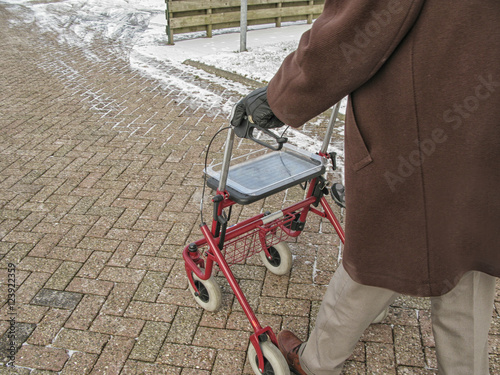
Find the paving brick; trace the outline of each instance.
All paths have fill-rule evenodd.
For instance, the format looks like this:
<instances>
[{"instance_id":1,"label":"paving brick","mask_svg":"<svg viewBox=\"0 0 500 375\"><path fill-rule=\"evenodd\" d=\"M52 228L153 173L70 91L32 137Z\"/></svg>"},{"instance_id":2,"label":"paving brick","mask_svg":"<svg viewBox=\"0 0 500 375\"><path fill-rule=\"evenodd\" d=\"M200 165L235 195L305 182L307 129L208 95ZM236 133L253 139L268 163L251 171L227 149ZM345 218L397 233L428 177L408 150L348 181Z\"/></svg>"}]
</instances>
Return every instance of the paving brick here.
<instances>
[{"instance_id":1,"label":"paving brick","mask_svg":"<svg viewBox=\"0 0 500 375\"><path fill-rule=\"evenodd\" d=\"M187 344L191 343L196 332L202 312L198 309L189 308L183 307L179 307L167 337L167 342L182 344Z\"/></svg>"},{"instance_id":2,"label":"paving brick","mask_svg":"<svg viewBox=\"0 0 500 375\"><path fill-rule=\"evenodd\" d=\"M361 340L364 341L376 342L385 343L393 343L393 331L390 325L383 324L376 324L369 326L362 336L361 335Z\"/></svg>"},{"instance_id":3,"label":"paving brick","mask_svg":"<svg viewBox=\"0 0 500 375\"><path fill-rule=\"evenodd\" d=\"M389 312L388 316L384 322L384 323L391 324L407 325L416 326L418 325L418 316L416 311L412 309L401 308L397 308L393 307L389 308Z\"/></svg>"},{"instance_id":4,"label":"paving brick","mask_svg":"<svg viewBox=\"0 0 500 375\"><path fill-rule=\"evenodd\" d=\"M157 300L158 303L162 303L174 305L193 307L198 306L189 290L185 289L180 289L174 288L164 287L159 296ZM168 286L168 278L166 284Z\"/></svg>"},{"instance_id":5,"label":"paving brick","mask_svg":"<svg viewBox=\"0 0 500 375\"><path fill-rule=\"evenodd\" d=\"M493 354L500 354L500 335L492 335L490 334L488 338L489 348L489 352Z\"/></svg>"},{"instance_id":6,"label":"paving brick","mask_svg":"<svg viewBox=\"0 0 500 375\"><path fill-rule=\"evenodd\" d=\"M184 223L179 223L175 222L173 226L165 240L165 244L170 245L178 245L182 246L187 243L187 239L191 232L193 225ZM176 212L167 205L166 210L172 210L169 212ZM179 209L178 212L182 212L182 209Z\"/></svg>"},{"instance_id":7,"label":"paving brick","mask_svg":"<svg viewBox=\"0 0 500 375\"><path fill-rule=\"evenodd\" d=\"M10 375L14 372L12 371L17 371L14 373L17 375L28 375L34 373L30 370L31 369L25 368L16 367L15 370L9 367L5 367L4 366L0 367L0 374L5 375L3 374Z\"/></svg>"},{"instance_id":8,"label":"paving brick","mask_svg":"<svg viewBox=\"0 0 500 375\"><path fill-rule=\"evenodd\" d=\"M70 310L59 309L50 309L39 324L36 327L36 328L28 340L28 343L33 345L44 346L50 345L68 318L71 313Z\"/></svg>"},{"instance_id":9,"label":"paving brick","mask_svg":"<svg viewBox=\"0 0 500 375\"><path fill-rule=\"evenodd\" d=\"M432 331L432 323L431 318L430 311L423 310L419 312L418 317L420 325L420 329L422 338L423 345L426 347L435 347L435 343ZM494 329L494 323L492 326L492 333Z\"/></svg>"},{"instance_id":10,"label":"paving brick","mask_svg":"<svg viewBox=\"0 0 500 375\"><path fill-rule=\"evenodd\" d=\"M399 366L397 369L397 374L400 375L430 375L438 373L435 370L422 368L418 367L413 367Z\"/></svg>"},{"instance_id":11,"label":"paving brick","mask_svg":"<svg viewBox=\"0 0 500 375\"><path fill-rule=\"evenodd\" d=\"M216 350L212 349L189 345L182 345L166 343L161 350L157 362L171 366L184 367L189 367L204 370L210 370L212 367L215 360Z\"/></svg>"},{"instance_id":12,"label":"paving brick","mask_svg":"<svg viewBox=\"0 0 500 375\"><path fill-rule=\"evenodd\" d=\"M418 327L406 326L394 326L394 337L396 352L396 364L419 367L424 367L425 363L419 329Z\"/></svg>"},{"instance_id":13,"label":"paving brick","mask_svg":"<svg viewBox=\"0 0 500 375\"><path fill-rule=\"evenodd\" d=\"M138 338L130 355L129 358L134 359L151 362L155 361L170 328L170 324L162 322L146 321L141 333Z\"/></svg>"},{"instance_id":14,"label":"paving brick","mask_svg":"<svg viewBox=\"0 0 500 375\"><path fill-rule=\"evenodd\" d=\"M272 297L286 297L288 289L288 282L287 278L284 278L280 276L275 275L271 272L267 272L265 277L263 286L262 295Z\"/></svg>"},{"instance_id":15,"label":"paving brick","mask_svg":"<svg viewBox=\"0 0 500 375\"><path fill-rule=\"evenodd\" d=\"M28 256L35 257L42 257L47 255L61 240L63 236L56 234L46 234L33 248L30 252ZM40 214L44 216L46 215Z\"/></svg>"},{"instance_id":16,"label":"paving brick","mask_svg":"<svg viewBox=\"0 0 500 375\"><path fill-rule=\"evenodd\" d=\"M39 323L43 318L49 308L44 306L38 306L27 304L22 303L18 304L16 303L14 311L16 316L16 322L29 323ZM9 304L5 304L0 311L0 319L4 320L9 321L12 313Z\"/></svg>"},{"instance_id":17,"label":"paving brick","mask_svg":"<svg viewBox=\"0 0 500 375\"><path fill-rule=\"evenodd\" d=\"M71 356L67 361L63 369L60 374L62 375L85 374L85 375L90 373L92 368L98 357L96 354L92 354L80 352L74 352Z\"/></svg>"},{"instance_id":18,"label":"paving brick","mask_svg":"<svg viewBox=\"0 0 500 375\"><path fill-rule=\"evenodd\" d=\"M44 370L55 371L60 371L68 359L68 355L65 350L61 349L53 348L43 346L25 345L19 350L16 356L16 365Z\"/></svg>"},{"instance_id":19,"label":"paving brick","mask_svg":"<svg viewBox=\"0 0 500 375\"><path fill-rule=\"evenodd\" d=\"M129 266L130 268L145 269L153 271L163 272L167 274L170 272L175 262L173 259L166 258L162 257L152 256L139 255L135 255L132 260Z\"/></svg>"},{"instance_id":20,"label":"paving brick","mask_svg":"<svg viewBox=\"0 0 500 375\"><path fill-rule=\"evenodd\" d=\"M177 260L172 268L166 283L167 288L178 288L183 289L187 288L187 277L185 269L185 265L183 260Z\"/></svg>"},{"instance_id":21,"label":"paving brick","mask_svg":"<svg viewBox=\"0 0 500 375\"><path fill-rule=\"evenodd\" d=\"M131 300L136 291L137 285L126 283L115 283L115 284L106 301L102 308L101 312L105 314L112 315L123 315Z\"/></svg>"},{"instance_id":22,"label":"paving brick","mask_svg":"<svg viewBox=\"0 0 500 375\"><path fill-rule=\"evenodd\" d=\"M365 343L364 343L360 341L356 345L351 355L348 359L349 361L360 362L365 362L366 360L366 352Z\"/></svg>"},{"instance_id":23,"label":"paving brick","mask_svg":"<svg viewBox=\"0 0 500 375\"><path fill-rule=\"evenodd\" d=\"M203 326L215 328L225 328L229 321L231 316L239 313L232 313L229 317L226 311L221 309L216 312L212 312L204 311L201 319L199 323L200 326ZM227 327L231 329L235 329L234 326Z\"/></svg>"},{"instance_id":24,"label":"paving brick","mask_svg":"<svg viewBox=\"0 0 500 375\"><path fill-rule=\"evenodd\" d=\"M88 329L99 311L105 300L105 297L88 294L84 295L82 299L65 324L65 328L84 330Z\"/></svg>"},{"instance_id":25,"label":"paving brick","mask_svg":"<svg viewBox=\"0 0 500 375\"><path fill-rule=\"evenodd\" d=\"M50 279L45 283L45 288L53 289L64 290L71 281L75 274L78 272L82 265L81 263L73 262L63 262L59 267L52 275Z\"/></svg>"},{"instance_id":26,"label":"paving brick","mask_svg":"<svg viewBox=\"0 0 500 375\"><path fill-rule=\"evenodd\" d=\"M393 304L393 306L398 307L413 309L424 310L429 310L430 308L430 298L419 298L401 295Z\"/></svg>"},{"instance_id":27,"label":"paving brick","mask_svg":"<svg viewBox=\"0 0 500 375\"><path fill-rule=\"evenodd\" d=\"M137 225L133 228L143 228L150 227L147 229L151 231L142 242L137 254L153 256L157 255L159 250L165 241L168 232L170 231L171 225L170 223L158 222L153 226L150 224L146 226L147 223L142 222L143 226Z\"/></svg>"},{"instance_id":28,"label":"paving brick","mask_svg":"<svg viewBox=\"0 0 500 375\"><path fill-rule=\"evenodd\" d=\"M8 242L21 243L32 244L34 245L39 242L42 237L43 239L43 234L41 233L35 233L23 231L10 231L8 234L3 237L3 240Z\"/></svg>"},{"instance_id":29,"label":"paving brick","mask_svg":"<svg viewBox=\"0 0 500 375\"><path fill-rule=\"evenodd\" d=\"M203 346L221 349L229 349L238 351L246 351L249 338L248 332L237 330L221 330L205 327L199 327L193 340L193 345L203 347Z\"/></svg>"},{"instance_id":30,"label":"paving brick","mask_svg":"<svg viewBox=\"0 0 500 375\"><path fill-rule=\"evenodd\" d=\"M493 374L500 373L500 356L490 354L489 358L490 360L490 373Z\"/></svg>"},{"instance_id":31,"label":"paving brick","mask_svg":"<svg viewBox=\"0 0 500 375\"><path fill-rule=\"evenodd\" d=\"M101 251L109 252L113 252L119 245L120 241L101 238L86 237L78 244L78 248Z\"/></svg>"},{"instance_id":32,"label":"paving brick","mask_svg":"<svg viewBox=\"0 0 500 375\"><path fill-rule=\"evenodd\" d=\"M56 308L69 309L74 309L80 301L83 295L79 293L62 291L49 289L41 289L37 295L32 299L31 303L36 305L52 307Z\"/></svg>"},{"instance_id":33,"label":"paving brick","mask_svg":"<svg viewBox=\"0 0 500 375\"><path fill-rule=\"evenodd\" d=\"M131 301L124 314L125 317L130 317L139 319L143 319L155 321L172 322L178 308L174 306L166 304L145 302L143 301Z\"/></svg>"},{"instance_id":34,"label":"paving brick","mask_svg":"<svg viewBox=\"0 0 500 375\"><path fill-rule=\"evenodd\" d=\"M99 315L93 322L89 330L104 334L125 336L133 338L138 337L141 330L144 324L144 320L123 317L104 315Z\"/></svg>"},{"instance_id":35,"label":"paving brick","mask_svg":"<svg viewBox=\"0 0 500 375\"><path fill-rule=\"evenodd\" d=\"M96 278L105 266L107 261L110 257L112 253L99 251L94 251L77 274L76 276L84 278Z\"/></svg>"},{"instance_id":36,"label":"paving brick","mask_svg":"<svg viewBox=\"0 0 500 375\"><path fill-rule=\"evenodd\" d=\"M139 286L134 296L134 300L138 300L151 302L155 302L162 289L166 279L167 279L167 273L161 272L148 271Z\"/></svg>"},{"instance_id":37,"label":"paving brick","mask_svg":"<svg viewBox=\"0 0 500 375\"><path fill-rule=\"evenodd\" d=\"M67 291L73 292L92 294L104 296L107 296L113 288L114 285L113 282L95 279L75 277L66 288Z\"/></svg>"},{"instance_id":38,"label":"paving brick","mask_svg":"<svg viewBox=\"0 0 500 375\"><path fill-rule=\"evenodd\" d=\"M294 315L301 316L308 316L310 312L310 301L304 300L279 298L261 297L258 312L265 314L274 314L285 315L293 312Z\"/></svg>"},{"instance_id":39,"label":"paving brick","mask_svg":"<svg viewBox=\"0 0 500 375\"><path fill-rule=\"evenodd\" d=\"M182 370L181 367L176 367L158 364L159 363L149 363L137 361L130 360L126 362L121 374L124 375L180 375Z\"/></svg>"},{"instance_id":40,"label":"paving brick","mask_svg":"<svg viewBox=\"0 0 500 375\"><path fill-rule=\"evenodd\" d=\"M218 374L240 374L243 368L245 361L246 353L242 352L236 353L233 351L219 350L211 373Z\"/></svg>"},{"instance_id":41,"label":"paving brick","mask_svg":"<svg viewBox=\"0 0 500 375\"><path fill-rule=\"evenodd\" d=\"M209 371L197 369L189 368L184 368L181 375L208 375L212 372Z\"/></svg>"},{"instance_id":42,"label":"paving brick","mask_svg":"<svg viewBox=\"0 0 500 375\"><path fill-rule=\"evenodd\" d=\"M99 275L99 279L111 281L118 283L126 283L139 284L144 276L146 272L145 270L139 270L127 268L117 267L112 267L106 266Z\"/></svg>"},{"instance_id":43,"label":"paving brick","mask_svg":"<svg viewBox=\"0 0 500 375\"><path fill-rule=\"evenodd\" d=\"M15 359L19 350L24 343L34 330L36 326L35 324L24 323L20 323L15 320L15 318L12 322L9 318L9 325L6 331L2 336L0 340L0 362L7 363L12 360L11 356L14 355Z\"/></svg>"},{"instance_id":44,"label":"paving brick","mask_svg":"<svg viewBox=\"0 0 500 375\"><path fill-rule=\"evenodd\" d=\"M23 270L35 272L40 270L44 270L44 272L52 273L55 272L60 265L62 261L55 260L36 257L26 256L20 263L17 268Z\"/></svg>"},{"instance_id":45,"label":"paving brick","mask_svg":"<svg viewBox=\"0 0 500 375\"><path fill-rule=\"evenodd\" d=\"M118 247L114 252L112 257L110 259L107 264L110 266L125 267L129 264L136 253L141 243L136 242L126 241L122 241Z\"/></svg>"},{"instance_id":46,"label":"paving brick","mask_svg":"<svg viewBox=\"0 0 500 375\"><path fill-rule=\"evenodd\" d=\"M16 293L16 301L23 303L29 303L32 299L39 291L47 280L51 277L51 273L39 272L32 272L19 288Z\"/></svg>"},{"instance_id":47,"label":"paving brick","mask_svg":"<svg viewBox=\"0 0 500 375\"><path fill-rule=\"evenodd\" d=\"M425 354L426 368L432 369L436 369L438 368L436 350L437 349L433 348L426 347L425 350Z\"/></svg>"},{"instance_id":48,"label":"paving brick","mask_svg":"<svg viewBox=\"0 0 500 375\"><path fill-rule=\"evenodd\" d=\"M105 347L94 367L93 366L92 374L114 374L119 375L134 344L134 339L116 336L113 336L108 342Z\"/></svg>"},{"instance_id":49,"label":"paving brick","mask_svg":"<svg viewBox=\"0 0 500 375\"><path fill-rule=\"evenodd\" d=\"M6 255L0 260L0 264L2 268L7 268L8 263L12 263L18 265L25 256L32 250L34 246L30 244L25 244L17 243L12 245L12 247ZM10 243L5 242L9 247Z\"/></svg>"},{"instance_id":50,"label":"paving brick","mask_svg":"<svg viewBox=\"0 0 500 375\"><path fill-rule=\"evenodd\" d=\"M38 224L32 230L32 232L37 233L43 233L64 235L70 230L72 226L68 224L54 223L44 222L42 222Z\"/></svg>"},{"instance_id":51,"label":"paving brick","mask_svg":"<svg viewBox=\"0 0 500 375\"><path fill-rule=\"evenodd\" d=\"M57 336L53 344L54 347L83 352L87 353L100 354L105 344L109 339L109 335L103 334L97 332L69 329L63 328Z\"/></svg>"},{"instance_id":52,"label":"paving brick","mask_svg":"<svg viewBox=\"0 0 500 375\"><path fill-rule=\"evenodd\" d=\"M303 284L289 283L287 297L291 298L306 299L321 301L322 300L326 290L326 285L311 285ZM319 283L318 279L316 279L316 282Z\"/></svg>"},{"instance_id":53,"label":"paving brick","mask_svg":"<svg viewBox=\"0 0 500 375\"><path fill-rule=\"evenodd\" d=\"M342 375L362 375L367 373L366 370L366 364L363 362L351 361L347 361L344 366L344 368L342 372Z\"/></svg>"},{"instance_id":54,"label":"paving brick","mask_svg":"<svg viewBox=\"0 0 500 375\"><path fill-rule=\"evenodd\" d=\"M394 353L394 349L391 344L379 343L366 343L366 363L367 373L374 374L396 374L395 362Z\"/></svg>"}]
</instances>

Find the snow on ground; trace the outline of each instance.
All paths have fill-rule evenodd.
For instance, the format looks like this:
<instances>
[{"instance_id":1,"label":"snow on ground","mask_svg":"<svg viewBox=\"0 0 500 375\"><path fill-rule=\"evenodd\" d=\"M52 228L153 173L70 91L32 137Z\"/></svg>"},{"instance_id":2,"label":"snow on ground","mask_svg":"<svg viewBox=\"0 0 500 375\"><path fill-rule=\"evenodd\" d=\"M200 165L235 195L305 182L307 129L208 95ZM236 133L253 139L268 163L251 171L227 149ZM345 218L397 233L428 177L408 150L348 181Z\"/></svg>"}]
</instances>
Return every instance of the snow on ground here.
<instances>
[{"instance_id":1,"label":"snow on ground","mask_svg":"<svg viewBox=\"0 0 500 375\"><path fill-rule=\"evenodd\" d=\"M194 69L181 63L186 60L198 61L266 84L274 75L279 68L284 58L296 49L301 35L312 26L304 22L285 24L279 29L271 25L263 25L250 27L247 36L247 52L239 52L240 46L240 38L239 29L214 30L212 38L206 38L204 32L177 35L174 37L175 45L167 45L167 38L165 32L166 21L164 15L157 15L151 19L148 29L144 31L134 46L130 62L139 68L139 61L163 61L167 60L176 63L185 70ZM311 138L299 130L288 128L287 133L290 142L301 148L316 151L320 149L323 138ZM228 87L243 94L248 93L251 89L245 86L234 83L221 82L221 86ZM155 72L155 67L147 63L140 68L161 79L161 72ZM222 107L228 114L235 103L223 103ZM328 151L335 151L340 155L344 155L340 148L331 145ZM345 115L346 100L343 100L340 112ZM211 80L215 81L224 79L212 76ZM343 167L342 160L339 160L339 168ZM338 132L343 135L343 129Z\"/></svg>"},{"instance_id":2,"label":"snow on ground","mask_svg":"<svg viewBox=\"0 0 500 375\"><path fill-rule=\"evenodd\" d=\"M228 116L235 103L223 98L212 92L180 78L165 73L164 64L174 65L180 72L187 72L243 95L252 90L243 84L225 79L184 64L185 60L199 61L266 84L278 69L283 59L297 47L300 36L312 26L304 22L290 23L278 28L271 25L251 26L247 35L247 52L240 52L240 37L238 29L214 30L212 38L205 38L203 32L175 35L175 45L167 45L165 10L165 0L0 0L0 2L22 6L30 9L32 18L28 22L35 22L43 29L54 32L58 35L61 42L76 44L84 47L101 38L111 39L118 48L123 45L122 52L127 51L131 66L167 85L173 85L181 89L193 99L211 106L218 105ZM318 150L322 139L314 139L294 129L290 129L287 133L291 142L301 147ZM89 47L89 58L93 57ZM341 112L344 113L345 101Z\"/></svg>"},{"instance_id":3,"label":"snow on ground","mask_svg":"<svg viewBox=\"0 0 500 375\"><path fill-rule=\"evenodd\" d=\"M206 38L204 32L175 35L175 45L166 45L165 25L166 21L164 16L160 15L152 18L149 28L141 37L133 49L140 53L158 59L166 59L178 62L182 62L188 59L198 61L259 81L266 83L271 79L285 57L296 49L300 36L312 26L304 22L289 24L277 29L272 25L251 26L247 35L247 51L240 52L240 38L239 29L215 30L213 38Z\"/></svg>"}]
</instances>

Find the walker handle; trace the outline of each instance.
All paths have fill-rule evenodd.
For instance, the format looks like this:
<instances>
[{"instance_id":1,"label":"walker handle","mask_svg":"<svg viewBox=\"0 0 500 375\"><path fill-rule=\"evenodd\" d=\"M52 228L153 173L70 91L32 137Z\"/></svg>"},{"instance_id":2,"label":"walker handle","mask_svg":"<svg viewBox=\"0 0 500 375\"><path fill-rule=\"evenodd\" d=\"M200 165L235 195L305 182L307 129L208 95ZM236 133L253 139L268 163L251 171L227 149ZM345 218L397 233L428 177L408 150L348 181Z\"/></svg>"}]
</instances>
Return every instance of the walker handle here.
<instances>
[{"instance_id":1,"label":"walker handle","mask_svg":"<svg viewBox=\"0 0 500 375\"><path fill-rule=\"evenodd\" d=\"M288 140L286 137L282 137L268 129L260 127L255 124L248 121L248 118L245 118L242 124L238 126L234 127L235 134L241 138L246 138L251 140L274 151L279 151ZM276 145L268 143L254 137L253 133L254 129L261 131L272 138L276 141Z\"/></svg>"}]
</instances>

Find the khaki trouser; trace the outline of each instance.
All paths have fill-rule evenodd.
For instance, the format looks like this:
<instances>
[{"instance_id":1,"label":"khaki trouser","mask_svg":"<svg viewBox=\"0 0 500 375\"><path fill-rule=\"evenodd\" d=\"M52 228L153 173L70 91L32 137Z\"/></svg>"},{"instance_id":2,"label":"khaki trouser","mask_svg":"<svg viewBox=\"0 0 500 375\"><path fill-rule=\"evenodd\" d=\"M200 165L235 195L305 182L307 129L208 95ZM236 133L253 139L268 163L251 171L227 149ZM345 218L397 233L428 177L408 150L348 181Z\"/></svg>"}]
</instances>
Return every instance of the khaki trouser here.
<instances>
[{"instance_id":1,"label":"khaki trouser","mask_svg":"<svg viewBox=\"0 0 500 375\"><path fill-rule=\"evenodd\" d=\"M491 322L495 289L495 278L483 273L474 271L465 274L455 288L443 296L431 298L432 325L436 346L439 374L444 375L482 375L489 374L488 355L488 333ZM316 325L307 342L301 346L299 353L301 366L308 375L331 375L340 374L345 360L350 356L364 331L376 317L397 298L398 294L386 289L362 285L352 280L342 266L339 266L326 292L317 317Z\"/></svg>"}]
</instances>

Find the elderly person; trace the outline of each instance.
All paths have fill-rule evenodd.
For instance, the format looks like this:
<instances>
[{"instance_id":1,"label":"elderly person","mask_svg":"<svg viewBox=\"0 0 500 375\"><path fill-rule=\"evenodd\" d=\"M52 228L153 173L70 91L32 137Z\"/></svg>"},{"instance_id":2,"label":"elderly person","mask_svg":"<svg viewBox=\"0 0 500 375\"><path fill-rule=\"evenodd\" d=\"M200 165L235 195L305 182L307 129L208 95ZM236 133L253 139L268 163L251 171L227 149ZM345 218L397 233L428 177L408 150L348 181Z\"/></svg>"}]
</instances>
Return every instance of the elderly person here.
<instances>
[{"instance_id":1,"label":"elderly person","mask_svg":"<svg viewBox=\"0 0 500 375\"><path fill-rule=\"evenodd\" d=\"M238 104L232 123L237 126L245 115L262 127L275 127L285 123L297 128L349 94L345 131L345 172L347 207L345 248L342 261L327 290L318 315L316 325L307 342L303 343L291 332L283 331L278 336L279 345L291 368L297 374L317 375L338 374L365 329L400 294L431 297L433 330L440 374L488 375L488 332L491 321L496 278L500 273L500 0L376 0L326 0L323 12L301 39L297 50L287 57L267 88L255 91Z\"/></svg>"}]
</instances>

